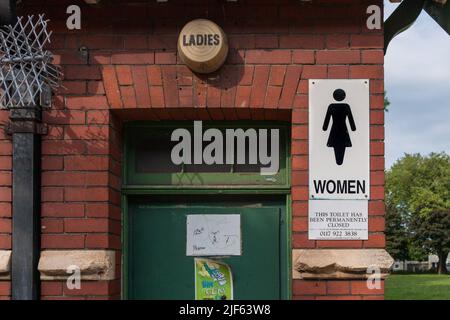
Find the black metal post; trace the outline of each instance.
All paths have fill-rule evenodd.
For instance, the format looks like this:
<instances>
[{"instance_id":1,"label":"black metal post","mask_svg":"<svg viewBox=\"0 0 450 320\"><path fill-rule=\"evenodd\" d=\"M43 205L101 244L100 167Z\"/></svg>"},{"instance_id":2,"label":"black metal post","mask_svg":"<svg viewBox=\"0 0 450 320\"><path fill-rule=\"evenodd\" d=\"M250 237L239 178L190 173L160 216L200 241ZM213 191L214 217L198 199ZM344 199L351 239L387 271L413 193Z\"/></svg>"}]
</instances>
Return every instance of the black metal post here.
<instances>
[{"instance_id":1,"label":"black metal post","mask_svg":"<svg viewBox=\"0 0 450 320\"><path fill-rule=\"evenodd\" d=\"M13 147L13 211L12 220L13 224L12 237L12 262L11 266L12 300L35 300L39 298L39 273L37 269L40 246L40 181L41 123L41 112L34 108L18 109L10 110L11 122L9 128L12 135Z\"/></svg>"}]
</instances>

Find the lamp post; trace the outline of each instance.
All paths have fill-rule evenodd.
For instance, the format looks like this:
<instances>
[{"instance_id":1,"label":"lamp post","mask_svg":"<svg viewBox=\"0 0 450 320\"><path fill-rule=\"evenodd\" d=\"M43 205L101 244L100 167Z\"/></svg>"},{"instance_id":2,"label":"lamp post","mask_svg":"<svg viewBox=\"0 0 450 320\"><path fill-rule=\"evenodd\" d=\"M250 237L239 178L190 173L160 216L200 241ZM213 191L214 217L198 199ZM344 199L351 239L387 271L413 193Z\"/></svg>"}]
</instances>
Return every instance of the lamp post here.
<instances>
[{"instance_id":1,"label":"lamp post","mask_svg":"<svg viewBox=\"0 0 450 320\"><path fill-rule=\"evenodd\" d=\"M14 25L0 27L0 105L10 111L10 122L6 130L12 135L13 153L13 178L12 193L13 197L12 234L12 261L11 268L12 290L12 298L18 300L26 300L39 299L39 274L37 268L40 246L39 242L40 236L39 224L40 220L40 178L41 134L45 133L45 127L41 122L42 109L51 105L51 91L58 87L61 74L59 68L51 64L53 57L49 51L44 50L44 46L50 42L51 33L47 29L47 21L42 14L37 16L19 17Z\"/></svg>"}]
</instances>

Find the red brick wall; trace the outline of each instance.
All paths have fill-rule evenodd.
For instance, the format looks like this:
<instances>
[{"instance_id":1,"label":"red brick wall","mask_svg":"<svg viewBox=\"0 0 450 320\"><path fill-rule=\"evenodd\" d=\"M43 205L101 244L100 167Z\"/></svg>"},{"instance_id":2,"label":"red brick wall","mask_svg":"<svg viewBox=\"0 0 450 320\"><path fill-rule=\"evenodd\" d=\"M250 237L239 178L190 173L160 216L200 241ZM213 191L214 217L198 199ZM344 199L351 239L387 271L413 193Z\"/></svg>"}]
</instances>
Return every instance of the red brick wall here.
<instances>
[{"instance_id":1,"label":"red brick wall","mask_svg":"<svg viewBox=\"0 0 450 320\"><path fill-rule=\"evenodd\" d=\"M89 7L82 1L28 0L21 14L45 12L52 21L50 25L55 32L51 48L65 73L64 88L55 98L53 110L45 113L44 120L50 124L49 134L43 137L42 154L42 249L112 249L117 251L118 265L117 280L110 282L83 282L81 291L67 290L62 282L43 282L41 295L44 299L67 298L118 298L120 294L120 222L121 122L130 120L239 119L270 120L279 119L292 121L292 155L293 248L384 248L384 179L383 36L381 31L366 30L366 7L372 4L382 5L382 0L316 0L306 4L296 0L250 0L234 2L193 1L188 6L185 1L174 0L161 4L151 1L125 1L113 5L104 0L100 6ZM308 161L308 81L312 78L371 78L371 197L368 241L311 241L307 239ZM219 72L206 76L195 75L181 63L176 53L177 33L187 21L200 17L212 19L221 25L229 37L230 53L225 65ZM294 280L293 285L293 298L381 298L384 290L366 291L363 281L306 281ZM0 138L0 248L10 248L10 191L11 145L2 134ZM66 6L77 2L82 8L82 31L68 31L65 26ZM0 281L0 296L8 295L9 285ZM79 50L83 46L88 47L88 58L82 58ZM2 120L6 122L7 114L1 113Z\"/></svg>"}]
</instances>

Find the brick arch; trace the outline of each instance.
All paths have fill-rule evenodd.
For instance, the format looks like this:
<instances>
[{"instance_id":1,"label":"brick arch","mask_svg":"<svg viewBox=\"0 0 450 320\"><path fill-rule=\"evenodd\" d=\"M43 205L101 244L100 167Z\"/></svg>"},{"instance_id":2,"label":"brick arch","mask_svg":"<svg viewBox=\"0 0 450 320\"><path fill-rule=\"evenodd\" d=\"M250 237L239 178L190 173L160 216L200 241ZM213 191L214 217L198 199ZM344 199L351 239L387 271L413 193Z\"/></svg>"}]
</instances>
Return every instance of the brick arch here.
<instances>
[{"instance_id":1,"label":"brick arch","mask_svg":"<svg viewBox=\"0 0 450 320\"><path fill-rule=\"evenodd\" d=\"M102 69L102 76L108 101L112 109L143 108L228 108L251 109L255 108L266 109L290 109L294 105L296 93L302 89L299 85L303 69L301 65L226 65L212 76L203 76L193 73L185 65L105 65Z\"/></svg>"}]
</instances>

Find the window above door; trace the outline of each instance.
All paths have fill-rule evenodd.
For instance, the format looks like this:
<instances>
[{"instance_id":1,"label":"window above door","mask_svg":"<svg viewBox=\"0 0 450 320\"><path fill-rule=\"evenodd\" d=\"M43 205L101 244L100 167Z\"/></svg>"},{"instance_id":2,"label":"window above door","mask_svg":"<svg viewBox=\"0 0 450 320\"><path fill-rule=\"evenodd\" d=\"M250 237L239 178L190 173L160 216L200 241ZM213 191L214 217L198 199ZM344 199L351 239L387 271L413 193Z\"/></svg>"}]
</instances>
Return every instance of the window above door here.
<instances>
[{"instance_id":1,"label":"window above door","mask_svg":"<svg viewBox=\"0 0 450 320\"><path fill-rule=\"evenodd\" d=\"M134 187L165 188L180 187L197 188L201 187L218 188L248 187L253 188L288 188L290 180L289 169L290 163L289 136L289 124L278 122L201 122L201 135L197 124L189 121L181 122L134 122L125 124L124 169L124 187ZM174 148L180 148L181 139L176 139L177 135L172 136L176 129L181 129L185 133L189 132L189 138L185 142L190 142L190 147L174 153L182 156L189 161L179 163L172 157ZM209 129L213 129L223 143L222 154L216 152L221 148L216 148L215 152L208 153L208 148L216 139L208 138L204 135ZM278 159L277 170L268 174L262 174L269 165L264 155L275 156L278 149ZM238 138L229 135L234 130L235 134L242 133L249 134L239 143ZM206 164L206 154L212 154L215 160L213 164ZM272 145L275 137L273 129L278 131L278 147ZM265 138L267 149L261 148L261 143ZM229 144L231 138L235 139L233 143L234 148ZM227 155L232 150L233 157ZM242 157L246 154L244 164ZM251 151L253 157L248 157ZM238 161L239 151L241 159ZM197 151L197 157L193 154ZM191 154L186 157L188 151Z\"/></svg>"}]
</instances>

